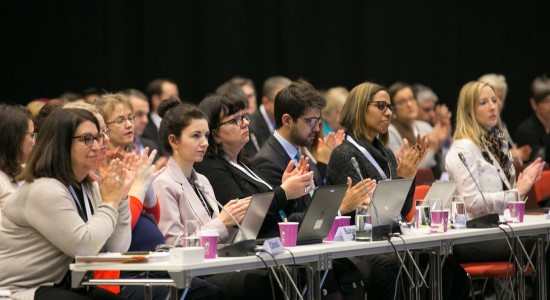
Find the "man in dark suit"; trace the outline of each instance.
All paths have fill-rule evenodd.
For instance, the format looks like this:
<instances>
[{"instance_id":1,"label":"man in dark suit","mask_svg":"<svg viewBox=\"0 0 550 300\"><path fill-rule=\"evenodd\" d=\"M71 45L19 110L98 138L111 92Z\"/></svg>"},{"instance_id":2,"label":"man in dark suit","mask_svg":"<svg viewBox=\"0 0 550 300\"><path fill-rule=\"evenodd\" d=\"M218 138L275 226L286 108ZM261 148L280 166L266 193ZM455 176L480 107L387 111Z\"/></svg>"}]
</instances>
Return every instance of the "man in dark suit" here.
<instances>
[{"instance_id":1,"label":"man in dark suit","mask_svg":"<svg viewBox=\"0 0 550 300\"><path fill-rule=\"evenodd\" d=\"M169 79L159 78L151 81L147 87L147 95L149 99L150 108L150 112L148 116L148 122L144 130L142 137L152 140L160 145L161 145L158 135L158 130L162 118L158 114L158 108L161 102L170 98L179 98L179 92L177 84Z\"/></svg>"},{"instance_id":2,"label":"man in dark suit","mask_svg":"<svg viewBox=\"0 0 550 300\"><path fill-rule=\"evenodd\" d=\"M274 105L276 95L284 88L288 87L291 83L290 79L280 76L274 76L276 77L271 77L265 80L262 91L263 95L261 99L262 103L258 109L253 113L251 114L249 128L250 139L244 149L245 153L252 157L257 153L274 131L275 126Z\"/></svg>"}]
</instances>

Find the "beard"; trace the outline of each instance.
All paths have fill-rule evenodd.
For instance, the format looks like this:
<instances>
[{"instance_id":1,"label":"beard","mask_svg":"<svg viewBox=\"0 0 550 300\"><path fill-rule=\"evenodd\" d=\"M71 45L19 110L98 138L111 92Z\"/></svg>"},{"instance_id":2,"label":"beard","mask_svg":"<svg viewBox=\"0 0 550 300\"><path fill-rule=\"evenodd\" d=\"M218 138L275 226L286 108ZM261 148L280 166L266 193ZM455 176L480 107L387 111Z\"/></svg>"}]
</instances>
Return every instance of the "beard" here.
<instances>
[{"instance_id":1,"label":"beard","mask_svg":"<svg viewBox=\"0 0 550 300\"><path fill-rule=\"evenodd\" d=\"M291 142L301 147L310 147L313 143L314 138L310 141L307 136L305 138L299 131L296 127L293 127L290 132L290 136Z\"/></svg>"}]
</instances>

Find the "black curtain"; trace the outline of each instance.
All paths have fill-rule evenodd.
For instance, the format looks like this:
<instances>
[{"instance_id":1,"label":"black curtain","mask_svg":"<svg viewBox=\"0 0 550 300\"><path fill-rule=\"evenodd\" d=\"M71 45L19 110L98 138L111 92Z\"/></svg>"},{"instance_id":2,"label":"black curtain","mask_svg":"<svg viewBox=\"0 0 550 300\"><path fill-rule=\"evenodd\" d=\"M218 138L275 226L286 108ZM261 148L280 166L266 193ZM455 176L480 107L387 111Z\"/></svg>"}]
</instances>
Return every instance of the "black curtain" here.
<instances>
[{"instance_id":1,"label":"black curtain","mask_svg":"<svg viewBox=\"0 0 550 300\"><path fill-rule=\"evenodd\" d=\"M196 102L232 76L240 75L254 79L260 95L263 80L272 75L284 75L292 79L305 78L320 89L341 85L351 88L362 81L369 80L386 85L398 80L426 84L434 89L442 101L454 109L459 89L465 83L489 72L503 73L508 79L509 93L503 118L512 129L531 112L529 105L530 84L534 77L550 72L550 1L475 1L471 0L425 1L312 1L275 1L271 0L253 1L191 1L163 0L97 1L0 1L2 42L0 101L25 103L35 98L54 98L66 91L82 92L86 87L97 87L112 91L131 87L143 90L150 80L159 77L171 78L178 83L182 98Z\"/></svg>"}]
</instances>

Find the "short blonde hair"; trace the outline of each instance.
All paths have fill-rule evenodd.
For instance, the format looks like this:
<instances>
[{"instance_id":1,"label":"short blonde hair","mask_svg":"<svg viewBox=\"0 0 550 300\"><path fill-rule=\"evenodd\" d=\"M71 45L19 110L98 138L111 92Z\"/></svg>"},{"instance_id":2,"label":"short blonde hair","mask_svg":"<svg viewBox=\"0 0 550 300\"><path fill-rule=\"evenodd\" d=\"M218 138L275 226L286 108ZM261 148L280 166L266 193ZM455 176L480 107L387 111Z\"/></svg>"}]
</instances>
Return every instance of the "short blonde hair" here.
<instances>
[{"instance_id":1,"label":"short blonde hair","mask_svg":"<svg viewBox=\"0 0 550 300\"><path fill-rule=\"evenodd\" d=\"M133 107L131 103L127 97L122 94L118 93L116 94L106 94L99 97L94 101L94 105L100 108L104 113L103 115L106 120L110 118L119 103L125 106L133 113Z\"/></svg>"},{"instance_id":2,"label":"short blonde hair","mask_svg":"<svg viewBox=\"0 0 550 300\"><path fill-rule=\"evenodd\" d=\"M326 103L325 109L323 107L322 114L323 118L326 119L331 118L334 114L337 108L345 104L346 99L350 92L344 87L335 87L328 90L325 95Z\"/></svg>"},{"instance_id":3,"label":"short blonde hair","mask_svg":"<svg viewBox=\"0 0 550 300\"><path fill-rule=\"evenodd\" d=\"M485 133L485 129L480 126L476 119L476 109L479 102L480 93L482 89L487 86L493 89L491 85L485 82L475 81L471 81L464 85L461 90L459 95L457 107L456 128L454 136L454 140L461 139L468 139L481 148L480 137ZM497 113L498 122L497 120L497 128L502 130L502 125L500 119Z\"/></svg>"},{"instance_id":4,"label":"short blonde hair","mask_svg":"<svg viewBox=\"0 0 550 300\"><path fill-rule=\"evenodd\" d=\"M365 82L358 85L351 90L342 109L340 117L340 124L356 137L362 137L368 128L367 122L365 116L368 106L373 100L373 96L380 91L387 91L385 87L371 82ZM379 134L379 138L385 146L389 139L388 133L383 134Z\"/></svg>"}]
</instances>

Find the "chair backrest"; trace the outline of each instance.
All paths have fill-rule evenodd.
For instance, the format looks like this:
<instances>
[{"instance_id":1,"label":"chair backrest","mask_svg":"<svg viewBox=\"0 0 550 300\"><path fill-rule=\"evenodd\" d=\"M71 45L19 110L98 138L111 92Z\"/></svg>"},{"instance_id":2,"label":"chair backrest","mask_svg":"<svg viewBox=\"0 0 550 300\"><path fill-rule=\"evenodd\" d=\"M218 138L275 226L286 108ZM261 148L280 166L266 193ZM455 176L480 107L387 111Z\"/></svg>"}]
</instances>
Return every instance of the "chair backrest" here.
<instances>
[{"instance_id":1,"label":"chair backrest","mask_svg":"<svg viewBox=\"0 0 550 300\"><path fill-rule=\"evenodd\" d=\"M411 209L407 215L406 218L408 223L409 222L414 218L416 207L416 200L420 200L424 199L428 192L430 188L430 185L417 185L415 188L414 196L413 197L413 201Z\"/></svg>"},{"instance_id":2,"label":"chair backrest","mask_svg":"<svg viewBox=\"0 0 550 300\"><path fill-rule=\"evenodd\" d=\"M533 188L537 202L550 195L550 171L546 170L548 171L543 171L542 174L541 179L534 184Z\"/></svg>"},{"instance_id":3,"label":"chair backrest","mask_svg":"<svg viewBox=\"0 0 550 300\"><path fill-rule=\"evenodd\" d=\"M426 185L430 185L435 181L435 177L433 172L432 169L428 168L423 168L425 169L418 169L417 171L415 184L417 185L415 186Z\"/></svg>"}]
</instances>

